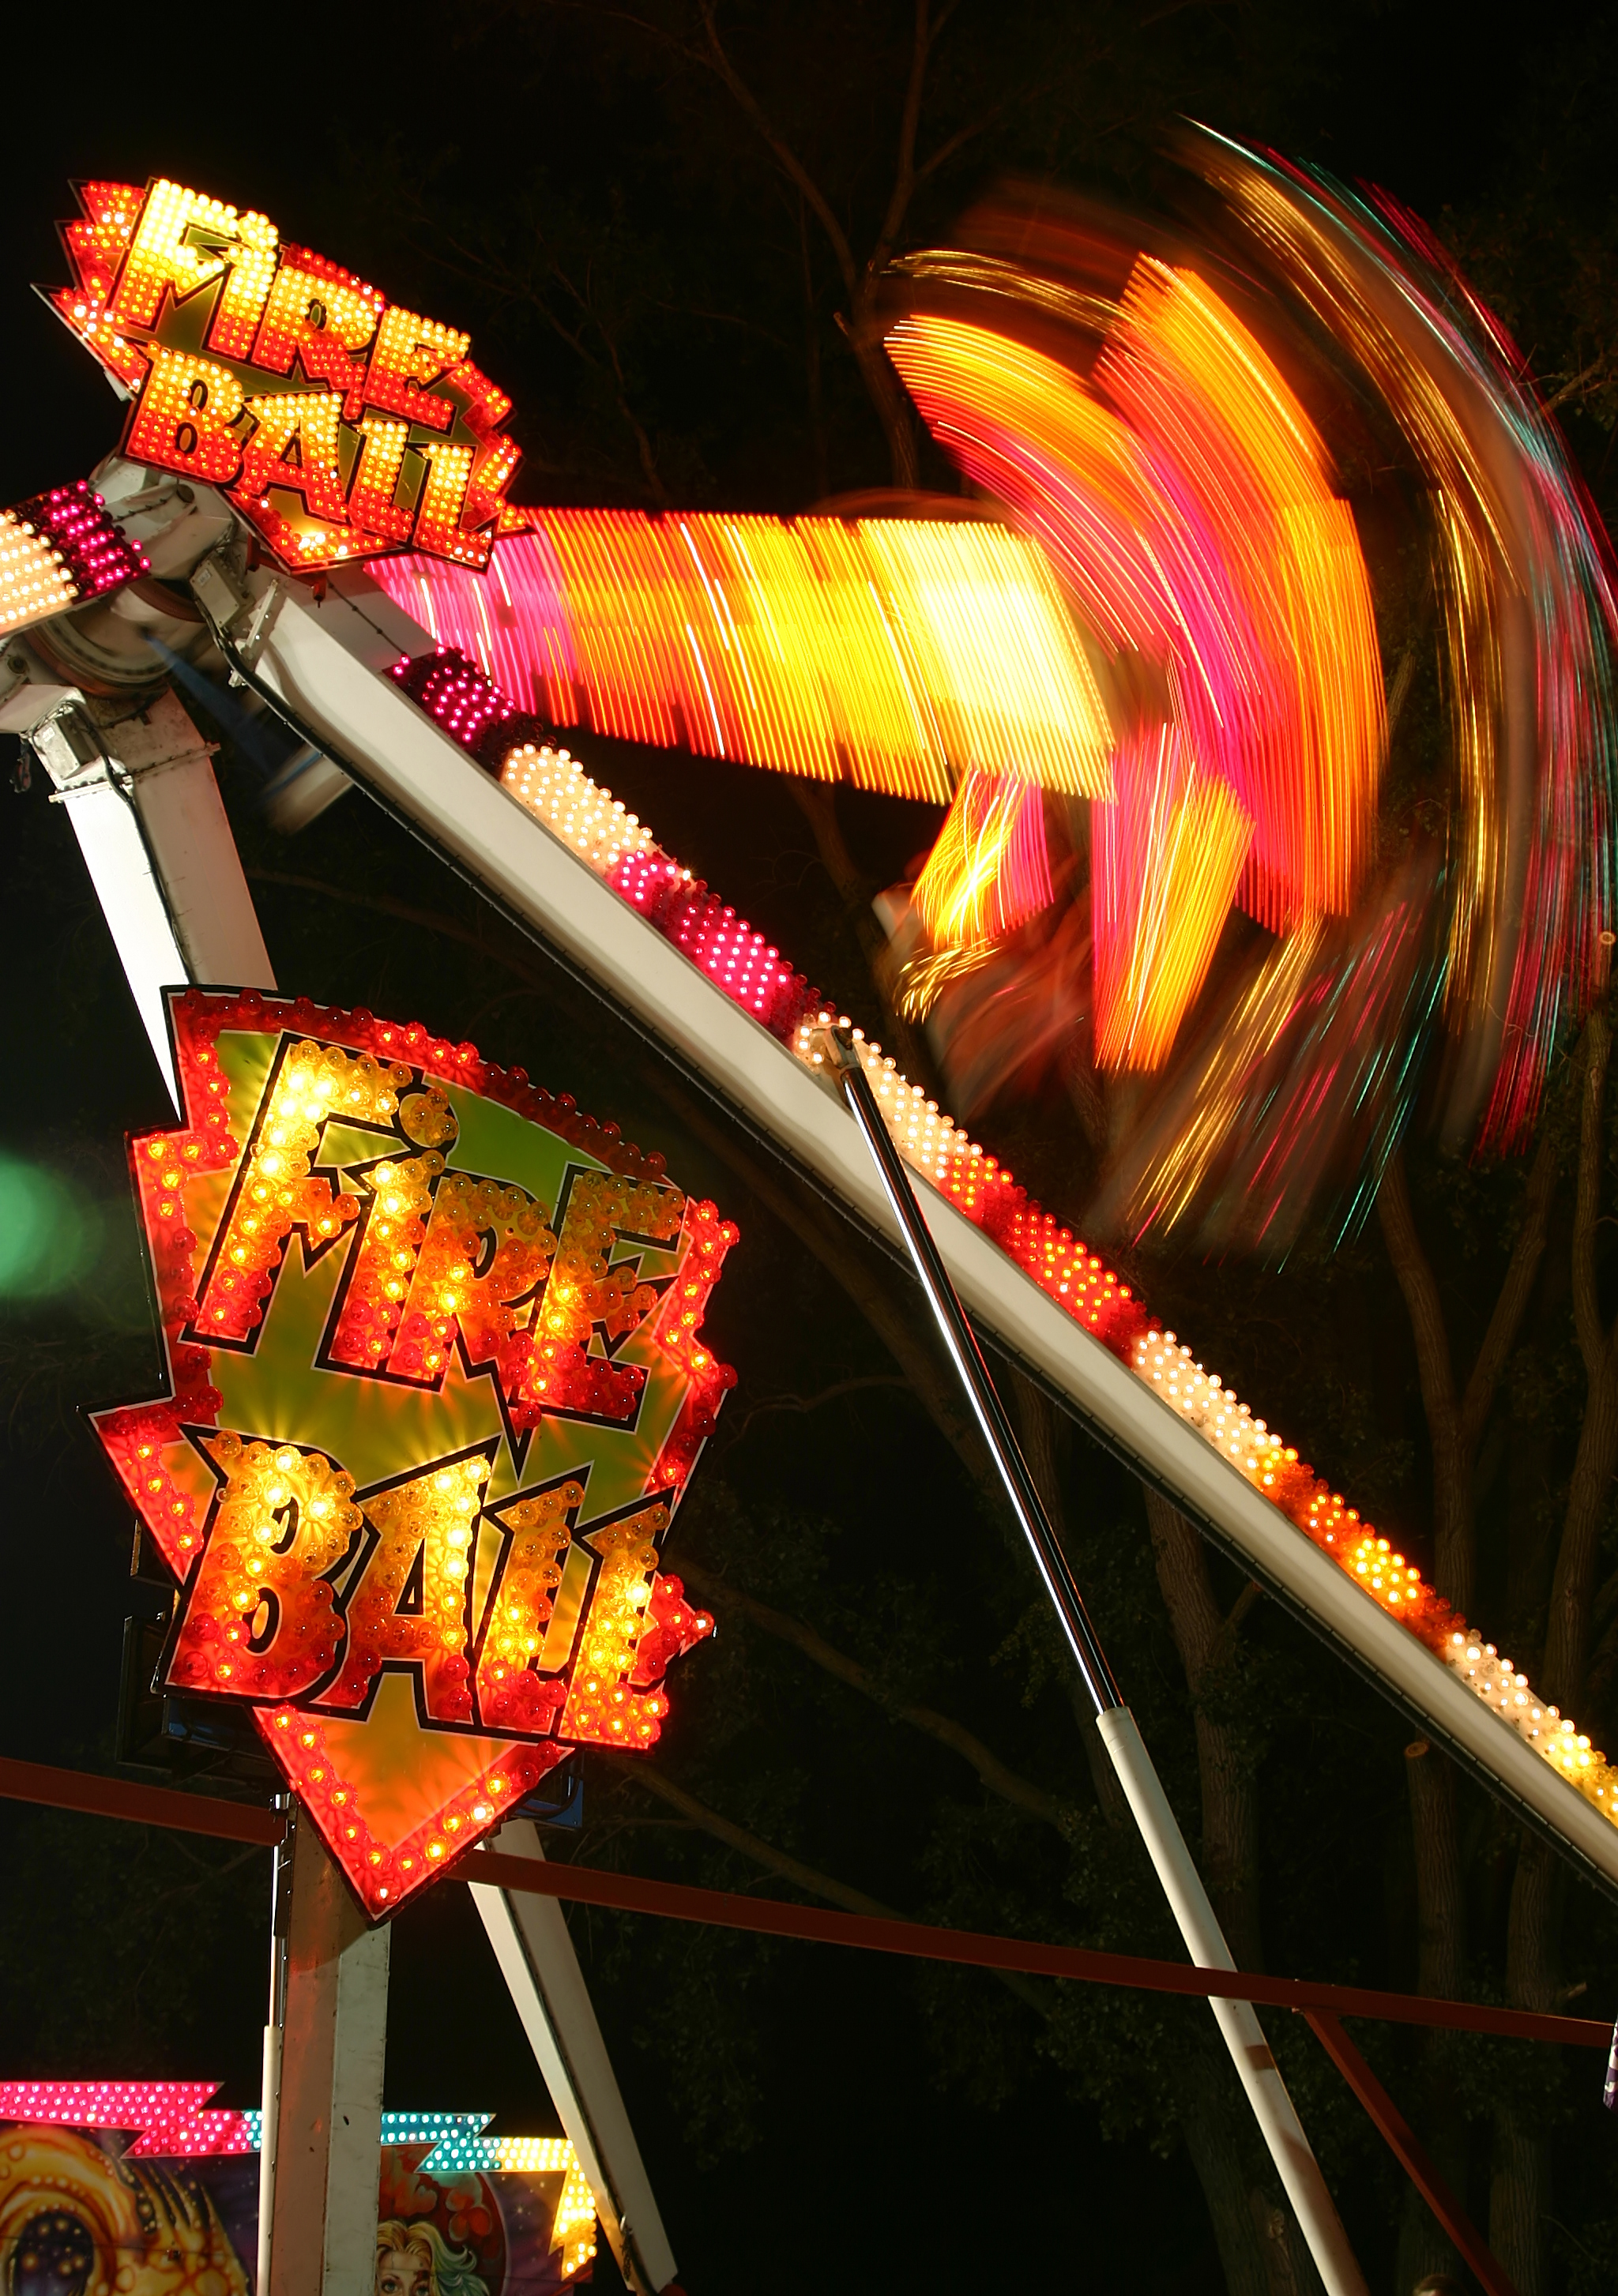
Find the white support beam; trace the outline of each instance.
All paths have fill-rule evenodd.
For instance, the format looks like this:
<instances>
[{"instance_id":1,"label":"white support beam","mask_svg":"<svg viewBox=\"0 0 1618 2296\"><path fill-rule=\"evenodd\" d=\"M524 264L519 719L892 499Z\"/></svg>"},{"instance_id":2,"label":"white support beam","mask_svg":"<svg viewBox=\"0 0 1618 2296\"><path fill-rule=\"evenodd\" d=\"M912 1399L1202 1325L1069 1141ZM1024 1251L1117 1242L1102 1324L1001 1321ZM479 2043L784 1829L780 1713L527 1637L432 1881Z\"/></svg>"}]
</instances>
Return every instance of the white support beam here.
<instances>
[{"instance_id":1,"label":"white support beam","mask_svg":"<svg viewBox=\"0 0 1618 2296\"><path fill-rule=\"evenodd\" d=\"M181 1102L168 1034L163 989L188 978L175 928L133 805L99 764L76 774L68 769L72 754L55 726L34 740L67 814L127 979L137 1013L177 1114Z\"/></svg>"},{"instance_id":2,"label":"white support beam","mask_svg":"<svg viewBox=\"0 0 1618 2296\"><path fill-rule=\"evenodd\" d=\"M264 636L255 672L323 749L496 900L604 989L616 1004L875 1230L899 1241L896 1225L850 1114L817 1078L623 901L374 668L390 649L371 602L345 599L335 583L321 603L299 584L282 581L273 616L264 606L274 577L250 578ZM1105 1440L1217 1535L1456 1751L1618 1893L1618 1826L1590 1805L1408 1631L1384 1611L1106 1349L1083 1331L949 1201L923 1184L925 1215L957 1289L980 1326L1067 1399ZM221 623L239 611L240 601L212 561L195 576L197 596Z\"/></svg>"},{"instance_id":3,"label":"white support beam","mask_svg":"<svg viewBox=\"0 0 1618 2296\"><path fill-rule=\"evenodd\" d=\"M382 2095L391 1928L372 1928L311 1825L298 1830L293 1858L288 1941L285 2020L275 2128L267 2296L374 2296Z\"/></svg>"},{"instance_id":4,"label":"white support beam","mask_svg":"<svg viewBox=\"0 0 1618 2296\"><path fill-rule=\"evenodd\" d=\"M471 1891L560 2119L590 2185L602 2227L626 2282L640 2296L659 2296L675 2279L676 2265L561 1906L554 1899L473 1883ZM544 1855L533 1824L515 1819L502 1828L496 1845L502 1853L537 1858Z\"/></svg>"},{"instance_id":5,"label":"white support beam","mask_svg":"<svg viewBox=\"0 0 1618 2296\"><path fill-rule=\"evenodd\" d=\"M111 705L41 680L14 685L0 714L9 729L24 734L45 767L71 824L141 1019L177 1111L180 1104L161 991L182 981L275 988L275 977L205 743L172 692Z\"/></svg>"}]
</instances>

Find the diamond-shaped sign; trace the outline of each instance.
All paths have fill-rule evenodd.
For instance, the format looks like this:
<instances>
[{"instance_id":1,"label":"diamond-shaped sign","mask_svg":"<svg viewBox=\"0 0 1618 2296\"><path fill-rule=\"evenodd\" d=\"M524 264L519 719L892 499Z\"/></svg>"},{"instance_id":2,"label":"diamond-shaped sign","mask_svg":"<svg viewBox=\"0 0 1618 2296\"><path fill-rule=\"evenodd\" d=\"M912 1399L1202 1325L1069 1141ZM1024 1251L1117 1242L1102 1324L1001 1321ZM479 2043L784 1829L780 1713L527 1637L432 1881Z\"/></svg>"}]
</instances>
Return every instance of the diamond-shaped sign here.
<instances>
[{"instance_id":1,"label":"diamond-shaped sign","mask_svg":"<svg viewBox=\"0 0 1618 2296\"><path fill-rule=\"evenodd\" d=\"M187 1125L132 1143L134 1174L155 1276L170 1390L166 1398L96 1414L100 1439L181 1590L161 1677L169 1690L247 1702L275 1758L373 1918L382 1918L493 1826L576 1744L650 1747L666 1713L665 1668L713 1628L660 1565L668 1523L733 1376L702 1341L704 1306L737 1231L605 1125L426 1030L251 992L186 989L169 999Z\"/></svg>"}]
</instances>

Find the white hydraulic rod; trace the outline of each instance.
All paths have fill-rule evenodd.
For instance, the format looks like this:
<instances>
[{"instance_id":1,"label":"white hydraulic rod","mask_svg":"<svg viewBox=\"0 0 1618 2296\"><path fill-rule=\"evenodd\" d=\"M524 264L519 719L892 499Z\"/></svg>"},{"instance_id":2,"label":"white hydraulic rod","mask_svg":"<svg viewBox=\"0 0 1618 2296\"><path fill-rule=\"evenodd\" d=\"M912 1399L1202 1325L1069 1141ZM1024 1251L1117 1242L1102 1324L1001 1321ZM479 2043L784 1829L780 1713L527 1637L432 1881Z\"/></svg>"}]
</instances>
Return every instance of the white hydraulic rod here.
<instances>
[{"instance_id":1,"label":"white hydraulic rod","mask_svg":"<svg viewBox=\"0 0 1618 2296\"><path fill-rule=\"evenodd\" d=\"M381 673L401 653L432 647L375 586L336 578L321 603L300 584L260 571L240 586L212 559L197 570L195 594L221 632L226 651L312 742L663 1048L850 1210L898 1242L897 1224L850 1113L811 1072L589 869ZM924 1214L955 1285L974 1323L1070 1404L1100 1437L1207 1528L1476 1774L1618 1897L1618 1830L1203 1439L1202 1436L1056 1305L944 1195L924 1187Z\"/></svg>"},{"instance_id":2,"label":"white hydraulic rod","mask_svg":"<svg viewBox=\"0 0 1618 2296\"><path fill-rule=\"evenodd\" d=\"M1123 1700L1061 1546L872 1090L856 1045L844 1029L827 1028L817 1037L868 1150L944 1344L993 1458L1094 1708L1100 1734L1192 1960L1197 1966L1236 1969L1235 1960L1135 1720ZM1366 2296L1366 2286L1323 2176L1251 2004L1221 1999L1210 2005L1328 2296Z\"/></svg>"},{"instance_id":3,"label":"white hydraulic rod","mask_svg":"<svg viewBox=\"0 0 1618 2296\"><path fill-rule=\"evenodd\" d=\"M559 2116L591 2188L603 2230L627 2284L640 2296L658 2296L675 2280L676 2264L561 1907L557 1901L473 1882L471 1891ZM529 1821L514 1820L503 1826L496 1846L505 1854L542 1858L538 1830Z\"/></svg>"}]
</instances>

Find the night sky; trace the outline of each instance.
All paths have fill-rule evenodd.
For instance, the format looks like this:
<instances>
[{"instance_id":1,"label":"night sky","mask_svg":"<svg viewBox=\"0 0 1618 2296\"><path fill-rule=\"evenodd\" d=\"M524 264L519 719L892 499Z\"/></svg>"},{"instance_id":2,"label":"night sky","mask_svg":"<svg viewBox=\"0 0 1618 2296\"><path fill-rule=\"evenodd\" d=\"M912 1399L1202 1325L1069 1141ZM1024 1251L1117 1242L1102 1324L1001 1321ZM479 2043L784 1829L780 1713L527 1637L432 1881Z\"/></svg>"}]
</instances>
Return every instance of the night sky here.
<instances>
[{"instance_id":1,"label":"night sky","mask_svg":"<svg viewBox=\"0 0 1618 2296\"><path fill-rule=\"evenodd\" d=\"M955 2099L915 2062L908 1994L876 1959L794 1948L795 2061L765 2065L760 2148L710 2165L690 2144L642 2040L653 2013L620 1940L605 2020L691 2296L768 2289L1211 2288L1218 2271L1187 2169L1135 2142L1105 2150L1047 2074L999 2115ZM466 84L457 30L441 8L261 12L260 51L250 58L242 12L34 10L7 28L0 503L87 472L117 442L123 409L29 285L68 277L53 225L71 209L70 178L169 176L273 216L284 236L353 263L346 188L382 146L498 144L508 170L513 137L614 133L619 92L598 86L506 117L497 86ZM12 1441L0 1532L0 1751L110 1768L129 1519L71 1408L142 1393L144 1288L121 1168L123 1135L165 1120L165 1101L62 817L38 789L0 795L7 1075L0 1151L53 1168L94 1242L81 1271L53 1300L0 1301ZM1601 20L1596 9L1497 10L1393 3L1367 9L1302 104L1302 156L1384 183L1427 216L1487 199L1502 174L1534 67ZM604 1021L587 1029L561 997L538 1008L499 1005L473 974L391 943L377 927L309 930L294 894L271 890L261 906L283 987L392 1008L442 996L423 1016L623 1121L730 1209L737 1190L666 1115L635 1045ZM388 2104L494 2108L513 2133L551 2125L527 2051L464 1892L449 1885L397 1923ZM803 868L745 885L751 846L776 833L781 800L733 768L689 778L664 759L612 752L612 783L793 952L816 931ZM207 1931L205 1964L172 1979L204 2007L152 2008L152 2031L180 2036L164 2065L83 2055L75 2062L0 2062L0 2072L218 2075L226 2102L255 2101L265 1942L247 1908ZM719 1343L759 1393L817 1384L817 1332L847 1349L846 1311L794 1242L755 1213L756 1257L738 1254ZM14 1874L8 1938L29 1936L28 1980L73 1998L81 1980L50 1932L93 1952L98 1921L117 1925L123 1842L114 1830L66 1819ZM908 1399L863 1400L847 1455L801 1470L828 1514L862 1506L883 1527L956 1506L948 1472L916 1462ZM357 797L345 800L318 873L365 869L466 915L460 890ZM814 1800L858 1842L879 1843L885 1823L850 1743L814 1776ZM872 801L859 833L896 874L932 816ZM252 811L251 770L227 752L220 775L249 857L275 863ZM395 260L378 283L447 321L459 321L452 285ZM481 317L473 355L510 382L522 365ZM1400 1725L1365 1701L1351 1725L1397 1746ZM0 1805L0 1858L15 1858L21 1819ZM127 1984L165 1996L171 1980L131 1966ZM529 359L522 386L530 405L545 381ZM817 1753L800 1735L790 1761L812 1771ZM26 1869L31 1902L18 1915L15 1876Z\"/></svg>"}]
</instances>

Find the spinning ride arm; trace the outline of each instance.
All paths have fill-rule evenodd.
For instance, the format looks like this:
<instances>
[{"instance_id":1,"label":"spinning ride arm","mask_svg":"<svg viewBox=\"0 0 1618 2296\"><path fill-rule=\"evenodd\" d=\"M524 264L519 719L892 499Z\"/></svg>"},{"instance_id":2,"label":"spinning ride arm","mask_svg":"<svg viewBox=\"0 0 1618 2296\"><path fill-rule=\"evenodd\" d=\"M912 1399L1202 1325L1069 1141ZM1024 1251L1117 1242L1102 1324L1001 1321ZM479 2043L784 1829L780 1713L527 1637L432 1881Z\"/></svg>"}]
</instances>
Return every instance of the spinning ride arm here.
<instances>
[{"instance_id":1,"label":"spinning ride arm","mask_svg":"<svg viewBox=\"0 0 1618 2296\"><path fill-rule=\"evenodd\" d=\"M246 576L218 553L197 568L193 586L230 663L287 720L753 1133L896 1251L900 1233L851 1118L816 1062L810 1037L829 1012L793 1005L785 963L679 870L563 752L522 750L497 781L389 672L432 652L431 643L363 572L336 574L320 600L304 584L260 570ZM1330 1527L1310 1537L1264 1491L1268 1460L1285 1473L1280 1440L1230 1399L1237 1441L1215 1445L1215 1419L1201 1405L1204 1374L1180 1346L942 1115L925 1108L858 1030L862 1056L899 1144L923 1180L928 1221L950 1278L977 1326L1485 1784L1613 1895L1618 1897L1618 1822L1573 1780L1587 1750L1562 1718L1549 1717L1539 1742L1493 1710L1513 1695L1486 1648L1454 1621L1439 1656L1397 1608L1414 1602L1416 1573L1393 1569L1335 1495L1302 1511ZM686 955L656 924L673 881ZM1373 1549L1364 1571L1354 1562L1359 1544Z\"/></svg>"}]
</instances>

